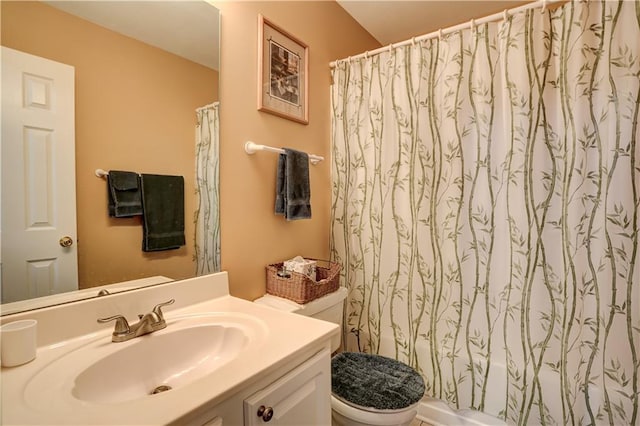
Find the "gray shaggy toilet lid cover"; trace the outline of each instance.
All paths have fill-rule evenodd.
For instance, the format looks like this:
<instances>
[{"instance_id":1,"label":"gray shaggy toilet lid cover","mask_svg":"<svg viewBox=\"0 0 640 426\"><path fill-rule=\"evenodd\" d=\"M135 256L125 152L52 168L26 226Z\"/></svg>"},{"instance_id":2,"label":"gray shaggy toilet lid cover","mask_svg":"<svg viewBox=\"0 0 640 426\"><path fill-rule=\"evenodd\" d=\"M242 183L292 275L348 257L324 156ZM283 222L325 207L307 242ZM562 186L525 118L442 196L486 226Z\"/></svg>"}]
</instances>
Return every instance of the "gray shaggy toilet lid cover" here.
<instances>
[{"instance_id":1,"label":"gray shaggy toilet lid cover","mask_svg":"<svg viewBox=\"0 0 640 426\"><path fill-rule=\"evenodd\" d=\"M332 393L339 398L350 403L381 410L399 410L416 403L424 397L425 387L422 377L412 368L401 362L383 356L352 352L344 352L336 355L332 358Z\"/></svg>"}]
</instances>

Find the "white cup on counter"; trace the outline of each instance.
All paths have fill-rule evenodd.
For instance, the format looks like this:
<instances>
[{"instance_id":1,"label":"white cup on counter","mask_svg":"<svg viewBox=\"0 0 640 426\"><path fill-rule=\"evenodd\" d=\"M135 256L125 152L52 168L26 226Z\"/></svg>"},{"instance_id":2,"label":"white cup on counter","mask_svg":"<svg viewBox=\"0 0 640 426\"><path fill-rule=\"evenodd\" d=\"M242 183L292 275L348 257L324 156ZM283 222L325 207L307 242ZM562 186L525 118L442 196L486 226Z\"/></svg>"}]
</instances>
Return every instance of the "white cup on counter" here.
<instances>
[{"instance_id":1,"label":"white cup on counter","mask_svg":"<svg viewBox=\"0 0 640 426\"><path fill-rule=\"evenodd\" d=\"M36 358L37 340L37 320L31 319L27 319L6 323L0 327L0 360L3 367L12 367L24 364L31 361Z\"/></svg>"}]
</instances>

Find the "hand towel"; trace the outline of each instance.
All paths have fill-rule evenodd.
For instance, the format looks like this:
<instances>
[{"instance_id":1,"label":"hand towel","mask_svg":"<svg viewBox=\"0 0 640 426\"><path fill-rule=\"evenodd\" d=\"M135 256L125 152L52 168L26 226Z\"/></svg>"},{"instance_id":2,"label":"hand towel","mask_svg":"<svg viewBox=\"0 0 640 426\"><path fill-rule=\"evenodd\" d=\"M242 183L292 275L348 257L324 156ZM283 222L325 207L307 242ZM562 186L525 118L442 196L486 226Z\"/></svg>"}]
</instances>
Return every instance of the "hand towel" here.
<instances>
[{"instance_id":1,"label":"hand towel","mask_svg":"<svg viewBox=\"0 0 640 426\"><path fill-rule=\"evenodd\" d=\"M141 194L138 179L138 174L134 172L111 170L107 177L108 199L108 208L109 216L114 217L125 217L138 216L142 214L142 207Z\"/></svg>"},{"instance_id":2,"label":"hand towel","mask_svg":"<svg viewBox=\"0 0 640 426\"><path fill-rule=\"evenodd\" d=\"M288 220L311 219L311 215L309 169L309 161L308 154L284 147L285 153L279 155L277 173L276 192L275 213L283 215Z\"/></svg>"},{"instance_id":3,"label":"hand towel","mask_svg":"<svg viewBox=\"0 0 640 426\"><path fill-rule=\"evenodd\" d=\"M176 249L185 244L184 225L184 178L180 176L171 176L147 174L142 174L141 179L143 214L143 251L147 252L163 250Z\"/></svg>"}]
</instances>

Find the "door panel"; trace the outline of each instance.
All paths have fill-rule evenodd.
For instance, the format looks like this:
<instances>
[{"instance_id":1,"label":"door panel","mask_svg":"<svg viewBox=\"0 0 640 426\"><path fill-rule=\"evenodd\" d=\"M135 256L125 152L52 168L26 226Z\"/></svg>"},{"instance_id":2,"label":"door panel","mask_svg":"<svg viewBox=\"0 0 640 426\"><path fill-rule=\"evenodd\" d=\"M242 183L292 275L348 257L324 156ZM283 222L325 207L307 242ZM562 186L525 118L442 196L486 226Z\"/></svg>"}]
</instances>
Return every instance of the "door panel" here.
<instances>
[{"instance_id":1,"label":"door panel","mask_svg":"<svg viewBox=\"0 0 640 426\"><path fill-rule=\"evenodd\" d=\"M74 290L78 289L77 268L77 246L62 247L60 239L67 236L76 242L74 83L74 67L7 48L2 46L2 126L1 179L2 202L1 211L2 303Z\"/></svg>"}]
</instances>

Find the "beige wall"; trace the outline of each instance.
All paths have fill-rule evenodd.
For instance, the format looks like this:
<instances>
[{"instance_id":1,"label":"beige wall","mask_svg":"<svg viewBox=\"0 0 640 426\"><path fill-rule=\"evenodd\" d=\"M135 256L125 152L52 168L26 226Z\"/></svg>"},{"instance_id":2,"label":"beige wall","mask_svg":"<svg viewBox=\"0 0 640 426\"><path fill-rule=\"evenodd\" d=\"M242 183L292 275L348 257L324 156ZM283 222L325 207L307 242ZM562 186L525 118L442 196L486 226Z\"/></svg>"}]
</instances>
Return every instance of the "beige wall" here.
<instances>
[{"instance_id":1,"label":"beige wall","mask_svg":"<svg viewBox=\"0 0 640 426\"><path fill-rule=\"evenodd\" d=\"M159 274L180 278L193 276L195 271L193 259L193 232L195 153L195 109L217 99L217 72L79 19L39 2L2 2L2 45L75 66L76 78L76 152L79 267L79 277L82 288L112 282ZM185 176L185 210L187 246L177 250L149 253L141 252L142 227L140 218L112 219L107 216L106 180L95 177L95 168L136 171L142 173L172 174Z\"/></svg>"},{"instance_id":2,"label":"beige wall","mask_svg":"<svg viewBox=\"0 0 640 426\"><path fill-rule=\"evenodd\" d=\"M222 16L222 39L220 84L221 116L221 145L220 149L221 193L222 268L229 272L231 294L251 300L263 295L265 287L265 265L298 255L328 259L329 247L331 186L330 173L330 75L329 62L376 48L380 45L334 1L264 2L214 1ZM304 125L257 111L257 25L259 13L308 44L310 57L309 88L309 125ZM315 166L310 166L313 219L288 222L274 214L275 183L277 154L262 152L249 156L242 150L246 140L278 147L285 146L324 156L327 160Z\"/></svg>"}]
</instances>

